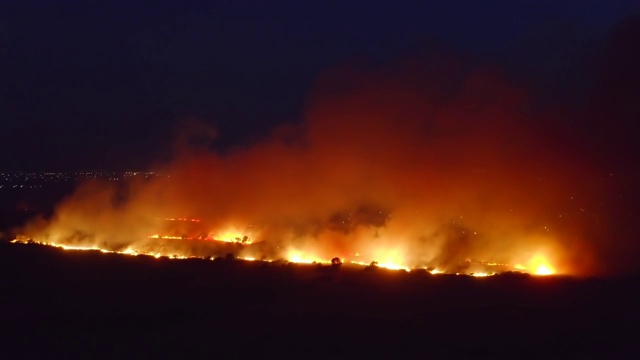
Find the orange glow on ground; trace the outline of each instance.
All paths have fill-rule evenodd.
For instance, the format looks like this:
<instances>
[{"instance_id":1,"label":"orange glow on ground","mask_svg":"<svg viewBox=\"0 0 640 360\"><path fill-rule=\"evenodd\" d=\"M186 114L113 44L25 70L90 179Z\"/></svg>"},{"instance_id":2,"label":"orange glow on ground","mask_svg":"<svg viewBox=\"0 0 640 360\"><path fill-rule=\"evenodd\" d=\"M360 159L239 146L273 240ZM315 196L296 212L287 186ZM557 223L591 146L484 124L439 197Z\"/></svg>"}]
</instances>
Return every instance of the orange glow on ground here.
<instances>
[{"instance_id":1,"label":"orange glow on ground","mask_svg":"<svg viewBox=\"0 0 640 360\"><path fill-rule=\"evenodd\" d=\"M114 253L133 256L144 255L151 256L157 258L165 257L172 259L177 259L200 258L199 256L185 256L184 254L174 253L167 251L147 250L140 248L130 246L122 250L114 250L102 248L95 246L82 246L32 240L25 237L19 237L11 241L11 243L32 243L60 248L64 250L89 251L99 251L103 253ZM530 266L526 267L521 264L517 264L512 267L502 263L483 263L488 266L501 266L511 269L517 270L535 275L555 275L556 271L545 256L538 254L528 262ZM379 262L374 260L370 262L358 260L354 260L346 259L346 263L367 267L372 266L392 270L397 270L410 271L413 269L423 269L434 275L441 274L446 274L447 272L440 269L428 269L424 267L413 268L404 264L400 261L396 262ZM330 264L332 260L321 258L312 254L297 250L289 250L284 258L287 262L303 264ZM498 273L484 270L476 272L456 272L456 274L463 275L469 275L475 277L487 277L500 274ZM257 258L253 256L236 256L237 259L249 261L257 261L272 262L274 259L261 258ZM174 237L155 235L148 236L152 239L171 239L178 238L182 239L182 237ZM234 233L223 233L232 237ZM204 259L210 259L210 256L205 256Z\"/></svg>"}]
</instances>

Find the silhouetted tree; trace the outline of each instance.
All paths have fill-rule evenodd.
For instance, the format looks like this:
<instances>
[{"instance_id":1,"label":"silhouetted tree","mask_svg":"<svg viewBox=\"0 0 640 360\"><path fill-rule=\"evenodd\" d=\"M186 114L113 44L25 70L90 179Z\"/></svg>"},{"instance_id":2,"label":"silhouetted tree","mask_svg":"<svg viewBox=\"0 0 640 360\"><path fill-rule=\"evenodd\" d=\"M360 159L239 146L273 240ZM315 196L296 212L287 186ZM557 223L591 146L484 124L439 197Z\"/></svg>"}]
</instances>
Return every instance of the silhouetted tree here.
<instances>
[{"instance_id":1,"label":"silhouetted tree","mask_svg":"<svg viewBox=\"0 0 640 360\"><path fill-rule=\"evenodd\" d=\"M338 257L334 257L331 261L331 265L334 267L340 267L342 264L342 262L340 258Z\"/></svg>"}]
</instances>

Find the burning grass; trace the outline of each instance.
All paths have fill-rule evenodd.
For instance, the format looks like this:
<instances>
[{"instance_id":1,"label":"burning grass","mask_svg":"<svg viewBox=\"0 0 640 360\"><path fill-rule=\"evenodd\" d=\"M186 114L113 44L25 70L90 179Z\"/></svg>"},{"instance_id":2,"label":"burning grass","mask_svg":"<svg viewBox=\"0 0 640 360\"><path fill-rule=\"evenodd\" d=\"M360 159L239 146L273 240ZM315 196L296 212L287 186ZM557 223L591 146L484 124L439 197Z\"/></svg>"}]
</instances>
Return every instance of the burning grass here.
<instances>
[{"instance_id":1,"label":"burning grass","mask_svg":"<svg viewBox=\"0 0 640 360\"><path fill-rule=\"evenodd\" d=\"M247 249L237 247L243 243L230 242L236 246L229 246L227 241L220 241L204 239L178 238L166 236L148 237L160 241L172 241L197 242L210 246L201 247L200 254L190 254L186 256L184 252L167 250L172 244L168 243L164 245L158 244L154 247L147 248L130 246L120 249L111 249L95 246L67 245L67 244L37 241L23 236L20 236L10 242L16 244L35 244L54 247L69 251L94 251L132 256L146 255L157 258L182 259L198 258L211 260L223 256L232 256L240 260L270 262L281 261L299 264L307 264L330 265L337 267L343 265L343 259L338 258L328 259L314 256L298 251L289 250L284 257L271 259L264 256L260 258L240 255ZM461 264L456 272L448 272L444 270L432 267L411 267L404 264L400 261L396 262L379 262L375 260L368 262L357 260L361 255L348 259L344 259L348 265L366 267L371 269L380 268L401 271L424 270L434 275L443 274L467 275L477 277L485 277L507 272L519 272L537 275L552 275L556 273L549 265L538 258L538 267L530 270L521 266L513 267L506 264L499 264L468 260ZM483 269L481 272L476 269Z\"/></svg>"}]
</instances>

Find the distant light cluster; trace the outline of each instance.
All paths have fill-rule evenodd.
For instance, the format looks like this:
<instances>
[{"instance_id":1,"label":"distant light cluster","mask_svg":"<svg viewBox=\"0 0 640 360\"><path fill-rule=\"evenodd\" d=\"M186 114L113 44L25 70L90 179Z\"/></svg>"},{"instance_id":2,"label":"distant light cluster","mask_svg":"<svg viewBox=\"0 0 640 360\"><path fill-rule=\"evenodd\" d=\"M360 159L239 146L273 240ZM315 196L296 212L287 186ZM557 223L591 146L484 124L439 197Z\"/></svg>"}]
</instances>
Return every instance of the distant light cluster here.
<instances>
[{"instance_id":1,"label":"distant light cluster","mask_svg":"<svg viewBox=\"0 0 640 360\"><path fill-rule=\"evenodd\" d=\"M0 190L11 189L35 189L45 187L49 185L78 182L86 180L97 179L112 181L118 181L129 178L138 177L145 179L160 176L160 173L149 171L134 171L118 172L96 171L78 171L74 172L8 172L0 173Z\"/></svg>"}]
</instances>

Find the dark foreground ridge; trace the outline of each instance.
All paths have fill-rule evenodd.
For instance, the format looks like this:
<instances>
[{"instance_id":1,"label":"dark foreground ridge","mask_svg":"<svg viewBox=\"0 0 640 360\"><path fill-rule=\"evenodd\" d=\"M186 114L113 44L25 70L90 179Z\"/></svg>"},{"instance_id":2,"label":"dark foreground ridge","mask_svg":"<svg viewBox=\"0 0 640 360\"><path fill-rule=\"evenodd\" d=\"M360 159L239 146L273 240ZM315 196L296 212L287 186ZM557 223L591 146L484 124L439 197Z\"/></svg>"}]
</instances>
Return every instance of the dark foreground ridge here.
<instances>
[{"instance_id":1,"label":"dark foreground ridge","mask_svg":"<svg viewBox=\"0 0 640 360\"><path fill-rule=\"evenodd\" d=\"M373 269L238 261L233 259L201 260L174 260L141 256L136 257L90 251L69 251L37 245L10 244L2 242L0 246L0 320L3 329L0 357L95 358L153 358L279 356L302 358L334 357L435 358L524 358L632 358L640 355L638 340L640 333L640 281L633 279L604 280L557 277L536 277L514 274L483 278Z\"/></svg>"}]
</instances>

